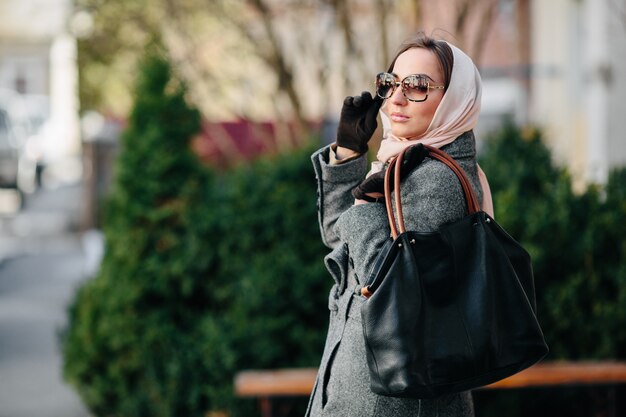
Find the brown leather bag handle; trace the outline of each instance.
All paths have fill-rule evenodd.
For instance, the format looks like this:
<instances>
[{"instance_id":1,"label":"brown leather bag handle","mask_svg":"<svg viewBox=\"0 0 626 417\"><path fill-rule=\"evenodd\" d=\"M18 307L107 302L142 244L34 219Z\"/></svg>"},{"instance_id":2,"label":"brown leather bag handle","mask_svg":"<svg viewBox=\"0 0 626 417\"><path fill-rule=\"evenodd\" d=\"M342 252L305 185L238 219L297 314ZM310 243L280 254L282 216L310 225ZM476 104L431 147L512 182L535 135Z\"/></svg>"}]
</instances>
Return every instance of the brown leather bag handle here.
<instances>
[{"instance_id":1,"label":"brown leather bag handle","mask_svg":"<svg viewBox=\"0 0 626 417\"><path fill-rule=\"evenodd\" d=\"M393 212L393 207L391 201L391 174L394 170L393 169L397 159L403 157L404 151L402 151L398 156L390 161L388 166L386 169L384 179L384 193L386 208L388 219L392 234L394 240L398 237L398 232ZM402 215L401 210L400 211L400 215Z\"/></svg>"},{"instance_id":2,"label":"brown leather bag handle","mask_svg":"<svg viewBox=\"0 0 626 417\"><path fill-rule=\"evenodd\" d=\"M401 168L404 155L408 148L405 148L397 157L390 161L385 174L384 185L384 192L388 218L392 234L394 240L402 233L406 231L404 223L404 219L402 210L400 186L401 180ZM428 145L423 145L428 151L428 156L443 163L453 171L459 180L463 191L469 214L473 214L480 211L481 209L472 187L465 173L458 163L451 157L443 151ZM393 170L396 209L397 213L397 226L393 210L391 199L391 173Z\"/></svg>"}]
</instances>

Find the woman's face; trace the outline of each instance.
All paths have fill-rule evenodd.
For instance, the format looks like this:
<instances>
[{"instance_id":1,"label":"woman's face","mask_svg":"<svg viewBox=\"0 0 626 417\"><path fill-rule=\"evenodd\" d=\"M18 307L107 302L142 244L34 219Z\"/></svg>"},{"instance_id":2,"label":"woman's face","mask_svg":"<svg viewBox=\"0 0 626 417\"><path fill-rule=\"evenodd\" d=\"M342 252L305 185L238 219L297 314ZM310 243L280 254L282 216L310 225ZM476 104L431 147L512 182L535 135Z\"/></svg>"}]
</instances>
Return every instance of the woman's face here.
<instances>
[{"instance_id":1,"label":"woman's face","mask_svg":"<svg viewBox=\"0 0 626 417\"><path fill-rule=\"evenodd\" d=\"M411 102L405 98L399 85L391 97L385 100L382 110L390 119L392 133L398 137L408 139L415 138L423 134L429 126L438 106L444 95L444 89L429 89L427 101L421 102ZM423 74L429 77L430 85L444 85L444 80L442 70L435 54L427 49L421 48L412 48L399 55L394 65L392 72L397 76L399 81L412 74Z\"/></svg>"}]
</instances>

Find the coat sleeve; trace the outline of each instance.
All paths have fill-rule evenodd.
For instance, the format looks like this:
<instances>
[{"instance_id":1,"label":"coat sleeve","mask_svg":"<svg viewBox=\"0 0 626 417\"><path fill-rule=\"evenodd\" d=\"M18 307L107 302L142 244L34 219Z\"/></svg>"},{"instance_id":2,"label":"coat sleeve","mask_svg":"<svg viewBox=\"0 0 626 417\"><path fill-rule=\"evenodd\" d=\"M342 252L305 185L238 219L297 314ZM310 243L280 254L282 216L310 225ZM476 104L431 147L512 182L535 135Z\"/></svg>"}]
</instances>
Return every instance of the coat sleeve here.
<instances>
[{"instance_id":1,"label":"coat sleeve","mask_svg":"<svg viewBox=\"0 0 626 417\"><path fill-rule=\"evenodd\" d=\"M342 164L334 165L329 165L329 145L312 154L311 158L315 172L317 184L317 197L318 219L323 243L333 250L340 242L335 230L335 223L341 214L354 204L354 198L351 194L351 190L355 187L364 179L367 169L367 161L365 155Z\"/></svg>"},{"instance_id":2,"label":"coat sleeve","mask_svg":"<svg viewBox=\"0 0 626 417\"><path fill-rule=\"evenodd\" d=\"M406 229L425 232L436 231L441 225L462 218L466 210L460 182L450 169L435 161L427 160L402 183L402 204ZM369 203L351 207L341 214L336 224L336 230L340 240L347 243L349 255L359 281L362 285L371 274L373 265L390 236L390 229L384 204L378 203Z\"/></svg>"}]
</instances>

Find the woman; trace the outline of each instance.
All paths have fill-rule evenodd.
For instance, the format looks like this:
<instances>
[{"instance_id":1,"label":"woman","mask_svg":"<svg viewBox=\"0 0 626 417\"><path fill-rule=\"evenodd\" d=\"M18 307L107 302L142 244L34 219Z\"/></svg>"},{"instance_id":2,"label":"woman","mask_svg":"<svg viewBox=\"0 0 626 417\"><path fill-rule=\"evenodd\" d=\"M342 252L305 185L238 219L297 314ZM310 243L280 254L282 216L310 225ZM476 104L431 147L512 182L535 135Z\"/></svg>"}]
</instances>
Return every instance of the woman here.
<instances>
[{"instance_id":1,"label":"woman","mask_svg":"<svg viewBox=\"0 0 626 417\"><path fill-rule=\"evenodd\" d=\"M377 93L376 99L366 92L359 96L345 98L335 144L317 151L312 157L318 183L318 213L323 242L333 251L324 260L335 282L329 295L330 324L322 360L306 416L402 416L473 416L472 396L468 392L443 396L432 400L405 399L375 395L370 389L360 312L364 298L359 294L374 260L390 235L385 205L377 201L383 192L382 179L385 164L407 146L422 143L441 148L456 160L465 171L479 200L483 202L483 210L491 212L489 193L484 176L476 164L473 130L480 111L481 80L478 72L470 58L453 45L421 35L416 40L403 44L387 72L376 77ZM423 147L412 147L408 156L409 166L403 168L402 199L406 226L409 230L434 231L444 224L462 218L466 213L464 197L458 179L448 167L425 156ZM389 119L390 128L381 144L377 160L367 175L367 143L377 127L376 117L382 105L382 113Z\"/></svg>"}]
</instances>

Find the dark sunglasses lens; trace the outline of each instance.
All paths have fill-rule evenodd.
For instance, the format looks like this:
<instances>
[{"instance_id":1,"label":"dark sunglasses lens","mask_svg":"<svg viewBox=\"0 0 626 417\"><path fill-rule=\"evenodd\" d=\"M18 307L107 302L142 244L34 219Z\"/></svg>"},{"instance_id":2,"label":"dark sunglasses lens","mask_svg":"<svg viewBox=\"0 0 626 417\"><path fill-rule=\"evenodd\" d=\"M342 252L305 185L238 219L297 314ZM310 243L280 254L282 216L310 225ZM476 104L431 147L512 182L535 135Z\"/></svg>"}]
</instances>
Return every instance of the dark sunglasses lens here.
<instances>
[{"instance_id":1,"label":"dark sunglasses lens","mask_svg":"<svg viewBox=\"0 0 626 417\"><path fill-rule=\"evenodd\" d=\"M428 81L425 76L416 75L412 75L404 78L402 85L404 93L407 98L411 100L418 101L422 101L426 98L428 91Z\"/></svg>"},{"instance_id":2,"label":"dark sunglasses lens","mask_svg":"<svg viewBox=\"0 0 626 417\"><path fill-rule=\"evenodd\" d=\"M381 73L376 76L376 92L378 96L385 99L390 97L393 93L395 82L395 78L391 74L385 73Z\"/></svg>"}]
</instances>

